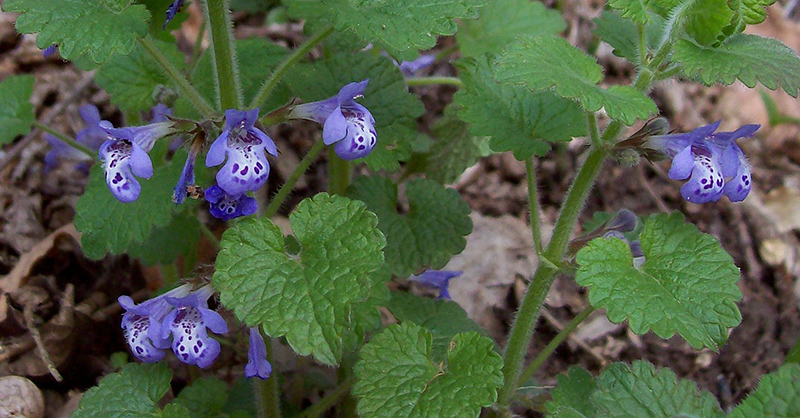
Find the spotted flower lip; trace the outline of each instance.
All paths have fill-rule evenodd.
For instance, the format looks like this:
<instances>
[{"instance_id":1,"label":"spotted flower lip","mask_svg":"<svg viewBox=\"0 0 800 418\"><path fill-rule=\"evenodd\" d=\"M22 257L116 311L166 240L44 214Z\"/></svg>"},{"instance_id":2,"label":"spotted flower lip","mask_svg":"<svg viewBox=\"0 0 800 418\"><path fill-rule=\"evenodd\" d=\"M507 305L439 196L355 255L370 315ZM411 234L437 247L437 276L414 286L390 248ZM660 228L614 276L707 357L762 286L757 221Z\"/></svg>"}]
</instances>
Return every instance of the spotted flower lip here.
<instances>
[{"instance_id":1,"label":"spotted flower lip","mask_svg":"<svg viewBox=\"0 0 800 418\"><path fill-rule=\"evenodd\" d=\"M271 375L272 367L266 357L267 353L266 348L266 344L257 327L253 327L249 329L249 339L248 362L245 366L245 378L258 377L262 379L266 379Z\"/></svg>"},{"instance_id":2,"label":"spotted flower lip","mask_svg":"<svg viewBox=\"0 0 800 418\"><path fill-rule=\"evenodd\" d=\"M296 119L306 119L314 121L323 125L323 142L327 145L336 144L334 150L339 157L345 160L353 160L367 156L375 148L377 136L374 126L375 120L372 115L365 107L358 103L354 99L363 95L369 81L367 79L362 81L348 84L341 89L337 95L326 100L302 104L294 107L290 113L289 118Z\"/></svg>"},{"instance_id":3,"label":"spotted flower lip","mask_svg":"<svg viewBox=\"0 0 800 418\"><path fill-rule=\"evenodd\" d=\"M221 134L211 146L206 157L206 165L210 167L222 164L227 157L227 162L218 172L216 176L217 184L226 192L231 195L240 195L248 191L258 190L266 182L270 171L270 167L266 157L265 152L277 157L277 150L274 141L262 131L254 126L258 116L259 108L246 111L240 111L232 109L225 112L225 128Z\"/></svg>"},{"instance_id":4,"label":"spotted flower lip","mask_svg":"<svg viewBox=\"0 0 800 418\"><path fill-rule=\"evenodd\" d=\"M715 132L721 123L718 121L686 133L651 136L644 143L645 147L662 153L673 159L668 175L675 180L690 180L681 187L681 195L691 203L704 203L717 201L724 195L734 202L743 201L752 188L750 166L740 147L736 144L735 139L751 137L761 126L754 124L745 125L732 132Z\"/></svg>"},{"instance_id":5,"label":"spotted flower lip","mask_svg":"<svg viewBox=\"0 0 800 418\"><path fill-rule=\"evenodd\" d=\"M160 340L167 340L172 335L172 350L181 362L203 368L209 367L220 353L220 343L208 336L207 330L217 334L222 334L228 331L227 325L221 315L207 307L207 300L213 293L211 286L207 285L186 296L180 297L167 297L166 301L175 308L163 320L160 332Z\"/></svg>"},{"instance_id":6,"label":"spotted flower lip","mask_svg":"<svg viewBox=\"0 0 800 418\"><path fill-rule=\"evenodd\" d=\"M204 197L209 203L211 215L224 221L253 214L257 211L257 200L244 194L238 195L232 195L225 192L220 186L214 185L205 190Z\"/></svg>"},{"instance_id":7,"label":"spotted flower lip","mask_svg":"<svg viewBox=\"0 0 800 418\"><path fill-rule=\"evenodd\" d=\"M164 349L169 347L169 342L160 338L161 322L173 308L167 301L167 297L181 297L189 294L191 285L183 285L168 292L136 305L130 296L120 296L117 301L126 311L122 318L121 327L124 331L125 338L134 356L138 359L145 362L158 362L164 357Z\"/></svg>"},{"instance_id":8,"label":"spotted flower lip","mask_svg":"<svg viewBox=\"0 0 800 418\"><path fill-rule=\"evenodd\" d=\"M103 122L99 124L108 135L108 139L99 148L99 158L103 161L106 181L113 195L123 203L128 203L137 199L141 191L141 187L136 177L150 178L153 173L152 163L147 153L151 150L156 140L170 133L172 122L164 122L135 127L113 128L110 123Z\"/></svg>"},{"instance_id":9,"label":"spotted flower lip","mask_svg":"<svg viewBox=\"0 0 800 418\"><path fill-rule=\"evenodd\" d=\"M449 283L451 279L461 276L464 272L460 271L437 270L427 270L419 275L414 275L409 278L409 280L419 283L425 286L439 289L440 291L439 299L443 299L450 300L451 298L448 289Z\"/></svg>"}]
</instances>

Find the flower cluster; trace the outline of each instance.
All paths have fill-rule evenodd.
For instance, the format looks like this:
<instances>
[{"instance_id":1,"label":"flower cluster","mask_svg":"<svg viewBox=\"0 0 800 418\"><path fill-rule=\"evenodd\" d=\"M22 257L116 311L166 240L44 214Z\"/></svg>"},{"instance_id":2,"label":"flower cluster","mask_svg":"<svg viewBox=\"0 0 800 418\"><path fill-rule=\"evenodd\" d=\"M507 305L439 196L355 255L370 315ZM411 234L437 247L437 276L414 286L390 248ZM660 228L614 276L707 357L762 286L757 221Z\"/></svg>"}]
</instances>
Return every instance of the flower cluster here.
<instances>
[{"instance_id":1,"label":"flower cluster","mask_svg":"<svg viewBox=\"0 0 800 418\"><path fill-rule=\"evenodd\" d=\"M164 358L166 349L171 347L173 352L181 362L203 368L210 366L220 353L220 344L207 333L222 334L228 331L227 324L218 313L208 308L207 302L214 292L209 284L192 292L191 285L186 284L137 305L129 296L122 296L117 300L125 310L121 323L126 341L135 357L144 362L157 362ZM250 328L250 348L248 352L249 360L245 369L245 376L250 377L257 376L265 380L271 373L271 366L267 360L265 343L257 328Z\"/></svg>"},{"instance_id":2,"label":"flower cluster","mask_svg":"<svg viewBox=\"0 0 800 418\"><path fill-rule=\"evenodd\" d=\"M669 173L669 177L675 180L690 180L681 187L681 194L688 201L694 203L704 203L717 201L724 195L734 202L743 201L752 189L750 166L740 147L736 144L735 139L751 137L761 126L754 124L745 125L732 132L716 132L720 122L718 121L686 133L649 136L642 145L647 149L657 151L673 159Z\"/></svg>"}]
</instances>

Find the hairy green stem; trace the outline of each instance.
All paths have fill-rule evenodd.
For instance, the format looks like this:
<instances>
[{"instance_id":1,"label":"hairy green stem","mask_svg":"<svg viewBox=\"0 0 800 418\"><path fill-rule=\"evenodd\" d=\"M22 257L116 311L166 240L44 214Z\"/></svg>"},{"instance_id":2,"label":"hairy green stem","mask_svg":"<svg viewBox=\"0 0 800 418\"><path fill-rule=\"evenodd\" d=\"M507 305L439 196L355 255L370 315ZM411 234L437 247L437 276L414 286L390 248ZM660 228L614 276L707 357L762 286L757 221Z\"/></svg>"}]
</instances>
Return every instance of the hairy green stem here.
<instances>
[{"instance_id":1,"label":"hairy green stem","mask_svg":"<svg viewBox=\"0 0 800 418\"><path fill-rule=\"evenodd\" d=\"M596 115L594 112L586 112L587 129L587 133L593 147L602 147L603 145L601 137L599 132Z\"/></svg>"},{"instance_id":2,"label":"hairy green stem","mask_svg":"<svg viewBox=\"0 0 800 418\"><path fill-rule=\"evenodd\" d=\"M275 214L293 189L294 186L299 179L306 171L325 146L321 140L316 142L300 162L294 171L282 186L270 202L265 211L264 217L270 217Z\"/></svg>"},{"instance_id":3,"label":"hairy green stem","mask_svg":"<svg viewBox=\"0 0 800 418\"><path fill-rule=\"evenodd\" d=\"M165 57L161 53L149 38L139 38L139 43L161 67L176 84L181 94L205 117L212 117L217 115L217 113L190 83L177 67L176 67Z\"/></svg>"},{"instance_id":4,"label":"hairy green stem","mask_svg":"<svg viewBox=\"0 0 800 418\"><path fill-rule=\"evenodd\" d=\"M72 138L48 126L37 121L34 121L32 125L36 128L49 134L54 136L62 141L66 143L70 146L87 155L92 161L96 160L97 156L98 155L96 151L93 151L88 148L77 142Z\"/></svg>"},{"instance_id":5,"label":"hairy green stem","mask_svg":"<svg viewBox=\"0 0 800 418\"><path fill-rule=\"evenodd\" d=\"M218 251L222 249L220 241L213 232L209 229L207 225L201 223L201 231L206 238L214 247Z\"/></svg>"},{"instance_id":6,"label":"hairy green stem","mask_svg":"<svg viewBox=\"0 0 800 418\"><path fill-rule=\"evenodd\" d=\"M236 52L233 43L232 23L230 15L230 9L227 0L205 0L203 4L205 17L210 31L212 57L215 63L214 72L217 81L216 85L221 108L223 110L238 108L240 109L243 105Z\"/></svg>"},{"instance_id":7,"label":"hairy green stem","mask_svg":"<svg viewBox=\"0 0 800 418\"><path fill-rule=\"evenodd\" d=\"M322 41L334 31L333 27L329 27L318 34L307 40L282 62L275 68L269 78L264 82L256 95L250 103L249 108L253 108L260 107L266 100L288 70L297 62L302 58L313 48Z\"/></svg>"},{"instance_id":8,"label":"hairy green stem","mask_svg":"<svg viewBox=\"0 0 800 418\"><path fill-rule=\"evenodd\" d=\"M336 154L333 147L329 147L328 158L329 184L328 188L329 194L344 195L346 190L349 185L351 180L352 168L350 162L342 159Z\"/></svg>"},{"instance_id":9,"label":"hairy green stem","mask_svg":"<svg viewBox=\"0 0 800 418\"><path fill-rule=\"evenodd\" d=\"M277 372L273 371L270 376L265 380L257 379L255 386L255 391L258 413L259 418L281 418L279 377ZM272 339L268 337L264 337L266 345L267 353L266 359L270 364L274 364L273 357Z\"/></svg>"},{"instance_id":10,"label":"hairy green stem","mask_svg":"<svg viewBox=\"0 0 800 418\"><path fill-rule=\"evenodd\" d=\"M357 407L357 403L355 398L348 391L341 396L338 403L337 411L340 418L358 418ZM356 359L355 353L352 353L348 355L346 354L342 360L341 364L337 370L337 376L340 386L345 385L346 382L354 379L353 369Z\"/></svg>"},{"instance_id":11,"label":"hairy green stem","mask_svg":"<svg viewBox=\"0 0 800 418\"><path fill-rule=\"evenodd\" d=\"M514 321L505 350L504 367L504 385L499 396L498 403L502 406L507 406L517 389L522 366L541 308L558 271L554 266L541 263L536 271ZM608 151L601 147L592 148L570 187L555 226L552 238L544 252L544 259L561 261L566 252L571 232Z\"/></svg>"},{"instance_id":12,"label":"hairy green stem","mask_svg":"<svg viewBox=\"0 0 800 418\"><path fill-rule=\"evenodd\" d=\"M188 67L188 74L192 74L194 71L201 55L202 51L202 41L203 41L207 24L206 21L203 21L200 26L197 37L194 44Z\"/></svg>"},{"instance_id":13,"label":"hairy green stem","mask_svg":"<svg viewBox=\"0 0 800 418\"><path fill-rule=\"evenodd\" d=\"M523 383L530 379L562 342L596 309L590 306L579 314L562 330L561 330L530 364L525 368L520 377L519 382Z\"/></svg>"},{"instance_id":14,"label":"hairy green stem","mask_svg":"<svg viewBox=\"0 0 800 418\"><path fill-rule=\"evenodd\" d=\"M646 26L643 24L637 24L638 41L639 63L637 63L641 66L645 65L647 61L647 49Z\"/></svg>"},{"instance_id":15,"label":"hairy green stem","mask_svg":"<svg viewBox=\"0 0 800 418\"><path fill-rule=\"evenodd\" d=\"M529 209L529 214L531 226L532 239L534 244L534 248L537 254L539 254L543 251L542 236L540 226L540 221L541 209L538 196L538 187L536 178L535 159L533 156L525 160L526 168L526 173L528 189Z\"/></svg>"},{"instance_id":16,"label":"hairy green stem","mask_svg":"<svg viewBox=\"0 0 800 418\"><path fill-rule=\"evenodd\" d=\"M352 376L343 381L332 391L324 397L317 403L304 410L299 417L302 418L316 418L335 405L344 395L348 394L356 379Z\"/></svg>"},{"instance_id":17,"label":"hairy green stem","mask_svg":"<svg viewBox=\"0 0 800 418\"><path fill-rule=\"evenodd\" d=\"M459 78L455 77L449 77L442 76L438 77L414 77L406 78L405 81L408 86L415 86L438 85L449 85L461 88L463 87L463 82Z\"/></svg>"}]
</instances>

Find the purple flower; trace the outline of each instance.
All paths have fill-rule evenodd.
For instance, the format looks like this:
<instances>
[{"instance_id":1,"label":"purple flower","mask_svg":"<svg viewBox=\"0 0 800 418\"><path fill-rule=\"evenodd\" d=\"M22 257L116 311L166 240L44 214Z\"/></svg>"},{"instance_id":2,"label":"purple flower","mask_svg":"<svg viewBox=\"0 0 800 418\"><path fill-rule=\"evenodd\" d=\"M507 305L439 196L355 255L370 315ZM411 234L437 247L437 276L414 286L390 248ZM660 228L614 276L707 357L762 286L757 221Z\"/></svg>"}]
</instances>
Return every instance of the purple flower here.
<instances>
[{"instance_id":1,"label":"purple flower","mask_svg":"<svg viewBox=\"0 0 800 418\"><path fill-rule=\"evenodd\" d=\"M42 51L42 55L45 59L49 57L58 51L58 45L57 43L49 46Z\"/></svg>"},{"instance_id":2,"label":"purple flower","mask_svg":"<svg viewBox=\"0 0 800 418\"><path fill-rule=\"evenodd\" d=\"M256 212L257 208L257 203L255 199L244 194L236 195L229 194L217 185L213 185L205 190L205 199L209 202L211 215L221 220L226 221L237 217L250 215Z\"/></svg>"},{"instance_id":3,"label":"purple flower","mask_svg":"<svg viewBox=\"0 0 800 418\"><path fill-rule=\"evenodd\" d=\"M229 194L238 196L248 191L253 191L259 189L266 181L270 170L265 151L277 157L277 149L272 139L259 129L254 127L258 114L259 108L248 111L229 110L225 111L225 128L222 133L211 146L206 157L206 165L210 167L222 164L227 154L227 163L218 171L216 178L218 185Z\"/></svg>"},{"instance_id":4,"label":"purple flower","mask_svg":"<svg viewBox=\"0 0 800 418\"><path fill-rule=\"evenodd\" d=\"M219 334L227 332L227 325L221 315L207 308L207 300L213 293L212 287L208 285L184 297L167 297L166 301L175 308L163 320L160 336L163 341L173 335L172 346L173 351L180 361L187 364L205 368L211 365L220 352L220 343L208 336L207 329L214 333Z\"/></svg>"},{"instance_id":5,"label":"purple flower","mask_svg":"<svg viewBox=\"0 0 800 418\"><path fill-rule=\"evenodd\" d=\"M375 121L370 112L363 106L353 100L362 95L369 81L368 79L357 83L351 83L343 87L336 96L322 101L308 103L295 106L291 112L288 118L312 120L323 125L323 141L327 146L336 143L334 150L339 157L345 160L353 160L367 156L375 146L377 134L374 127Z\"/></svg>"},{"instance_id":6,"label":"purple flower","mask_svg":"<svg viewBox=\"0 0 800 418\"><path fill-rule=\"evenodd\" d=\"M189 153L185 162L185 164L173 194L173 202L176 204L182 204L187 195L187 187L194 184L195 179L194 170L195 161L202 145L202 142L198 142L189 148Z\"/></svg>"},{"instance_id":7,"label":"purple flower","mask_svg":"<svg viewBox=\"0 0 800 418\"><path fill-rule=\"evenodd\" d=\"M272 371L272 367L266 358L266 347L265 342L257 327L253 327L249 329L250 335L249 339L250 343L248 351L248 362L245 366L245 378L258 377L262 379L267 379L270 375Z\"/></svg>"},{"instance_id":8,"label":"purple flower","mask_svg":"<svg viewBox=\"0 0 800 418\"><path fill-rule=\"evenodd\" d=\"M745 125L732 132L715 132L719 125L719 121L696 129L688 133L651 136L646 141L645 146L665 154L673 159L672 165L669 171L669 177L675 180L684 180L689 178L688 182L681 187L681 195L692 203L705 203L719 200L724 193L733 202L743 201L751 189L750 165L735 140L752 136L760 126L755 124Z\"/></svg>"},{"instance_id":9,"label":"purple flower","mask_svg":"<svg viewBox=\"0 0 800 418\"><path fill-rule=\"evenodd\" d=\"M86 125L87 126L76 134L76 142L92 150L98 150L101 144L108 138L108 134L103 129L100 125L101 122L108 123L108 122L101 121L98 109L93 105L88 104L80 107L79 111ZM45 172L49 171L55 168L61 160L76 161L80 163L75 167L82 171L88 172L88 163L92 160L82 152L74 148L52 135L46 134L44 139L53 147L45 156Z\"/></svg>"},{"instance_id":10,"label":"purple flower","mask_svg":"<svg viewBox=\"0 0 800 418\"><path fill-rule=\"evenodd\" d=\"M435 62L436 58L436 54L421 54L416 60L412 61L402 61L398 66L400 70L405 77L411 77L415 76L416 72L431 65Z\"/></svg>"},{"instance_id":11,"label":"purple flower","mask_svg":"<svg viewBox=\"0 0 800 418\"><path fill-rule=\"evenodd\" d=\"M419 275L414 275L409 278L409 280L414 281L428 287L436 288L440 289L439 299L445 299L450 300L451 298L448 289L449 281L454 278L462 275L463 271L433 270L427 270Z\"/></svg>"},{"instance_id":12,"label":"purple flower","mask_svg":"<svg viewBox=\"0 0 800 418\"><path fill-rule=\"evenodd\" d=\"M171 291L137 305L129 296L120 296L117 301L126 311L122 319L121 327L124 331L124 335L131 351L136 358L144 362L157 362L164 357L164 348L168 347L168 342L163 341L160 337L161 322L173 308L165 299L169 297L178 297L188 295L191 285L183 285Z\"/></svg>"},{"instance_id":13,"label":"purple flower","mask_svg":"<svg viewBox=\"0 0 800 418\"><path fill-rule=\"evenodd\" d=\"M105 177L110 190L115 197L122 202L127 203L137 199L141 190L141 186L134 176L149 178L153 173L152 163L147 153L151 150L156 140L172 132L172 122L163 122L136 127L114 128L107 122L102 122L101 126L109 137L100 147L99 156L104 163Z\"/></svg>"},{"instance_id":14,"label":"purple flower","mask_svg":"<svg viewBox=\"0 0 800 418\"><path fill-rule=\"evenodd\" d=\"M184 0L176 0L166 9L166 20L162 26L163 30L171 20L175 17L182 7L184 3Z\"/></svg>"}]
</instances>

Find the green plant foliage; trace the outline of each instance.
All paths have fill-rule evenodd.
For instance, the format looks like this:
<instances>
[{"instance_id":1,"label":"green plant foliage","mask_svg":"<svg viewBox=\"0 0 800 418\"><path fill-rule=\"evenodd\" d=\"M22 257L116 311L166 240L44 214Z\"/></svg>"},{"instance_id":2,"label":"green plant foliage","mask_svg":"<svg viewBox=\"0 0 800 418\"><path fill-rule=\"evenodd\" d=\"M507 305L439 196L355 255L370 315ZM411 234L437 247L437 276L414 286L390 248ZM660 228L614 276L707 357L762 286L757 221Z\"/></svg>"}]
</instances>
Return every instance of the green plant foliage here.
<instances>
[{"instance_id":1,"label":"green plant foliage","mask_svg":"<svg viewBox=\"0 0 800 418\"><path fill-rule=\"evenodd\" d=\"M496 79L501 83L526 85L530 89L536 91L553 89L560 96L578 100L585 110L593 112L604 108L610 117L631 125L638 119L644 119L658 111L655 104L651 99L630 86L615 85L605 89L597 85L603 78L603 68L591 57L568 43L565 39L554 36L541 36L532 38L522 38L510 45L499 59Z\"/></svg>"},{"instance_id":2,"label":"green plant foliage","mask_svg":"<svg viewBox=\"0 0 800 418\"><path fill-rule=\"evenodd\" d=\"M31 126L35 120L34 109L30 99L33 93L34 83L34 77L29 75L20 75L9 77L0 83L0 123L0 145L9 143L19 135L27 134L30 130Z\"/></svg>"},{"instance_id":3,"label":"green plant foliage","mask_svg":"<svg viewBox=\"0 0 800 418\"><path fill-rule=\"evenodd\" d=\"M96 387L89 389L81 399L78 409L70 416L74 418L128 418L150 416L158 417L162 414L156 403L169 391L172 373L164 362L155 364L141 364L131 363L126 365L120 372L105 376Z\"/></svg>"},{"instance_id":4,"label":"green plant foliage","mask_svg":"<svg viewBox=\"0 0 800 418\"><path fill-rule=\"evenodd\" d=\"M651 329L662 338L669 338L677 332L694 348L707 347L717 350L727 339L729 329L739 324L742 317L735 303L743 297L738 287L739 271L731 258L714 238L697 230L693 225L684 222L684 216L677 212L670 215L660 214L647 218L640 240L646 261L639 269L633 266L633 259L627 243L615 238L600 238L593 240L577 254L579 268L575 278L578 283L589 288L589 300L593 306L606 308L609 319L616 323L628 320L631 330L640 335Z\"/></svg>"},{"instance_id":5,"label":"green plant foliage","mask_svg":"<svg viewBox=\"0 0 800 418\"><path fill-rule=\"evenodd\" d=\"M166 226L153 229L148 237L142 243L131 245L127 252L132 257L139 259L142 264L151 266L159 264L169 264L176 260L179 255L190 255L195 252L200 238L200 231L201 225L196 216L193 203L185 202L192 205L193 210L184 210L172 218Z\"/></svg>"},{"instance_id":6,"label":"green plant foliage","mask_svg":"<svg viewBox=\"0 0 800 418\"><path fill-rule=\"evenodd\" d=\"M38 33L37 46L42 49L54 44L59 44L59 53L63 58L72 60L86 52L96 64L102 63L116 54L127 54L131 52L137 39L145 36L148 30L149 12L145 6L131 3L127 0L6 0L3 4L3 11L21 13L16 22L17 31L21 33Z\"/></svg>"},{"instance_id":7,"label":"green plant foliage","mask_svg":"<svg viewBox=\"0 0 800 418\"><path fill-rule=\"evenodd\" d=\"M81 245L86 256L93 259L100 259L108 253L121 254L141 244L149 237L154 229L166 227L170 222L178 209L172 201L173 188L182 170L182 163L174 161L166 165L156 168L151 179L139 179L142 188L140 196L135 202L123 203L117 200L108 189L104 176L103 169L99 164L91 168L90 179L85 192L75 205L75 227L81 234Z\"/></svg>"},{"instance_id":8,"label":"green plant foliage","mask_svg":"<svg viewBox=\"0 0 800 418\"><path fill-rule=\"evenodd\" d=\"M387 243L385 254L387 264L393 274L402 277L407 277L426 268L438 269L443 267L450 259L452 255L460 253L466 246L465 236L472 231L472 222L469 217L470 209L456 190L447 188L432 180L420 179L407 182L405 194L409 208L406 213L400 214L397 209L398 197L398 188L390 179L379 176L363 176L355 179L346 192L349 197L363 201L371 211L378 215L378 226L386 237Z\"/></svg>"},{"instance_id":9,"label":"green plant foliage","mask_svg":"<svg viewBox=\"0 0 800 418\"><path fill-rule=\"evenodd\" d=\"M214 418L219 417L220 412L227 401L228 397L228 385L224 382L215 377L203 377L193 381L191 385L182 390L173 403L181 406L187 409L191 418Z\"/></svg>"},{"instance_id":10,"label":"green plant foliage","mask_svg":"<svg viewBox=\"0 0 800 418\"><path fill-rule=\"evenodd\" d=\"M407 292L393 292L387 307L394 317L401 322L409 321L422 327L429 331L432 335L431 355L434 362L444 361L451 340L456 334L464 332L476 332L480 334L485 334L484 330L467 316L466 311L453 301L420 297Z\"/></svg>"},{"instance_id":11,"label":"green plant foliage","mask_svg":"<svg viewBox=\"0 0 800 418\"><path fill-rule=\"evenodd\" d=\"M287 254L284 244L284 237L279 228L268 219L249 219L239 222L225 232L222 238L222 248L217 259L213 282L223 304L234 311L237 317L249 326L261 325L271 337L284 336L295 351L302 355L312 354L316 360L329 365L337 364L342 358L344 340L359 329L352 314L361 305L369 302L373 286L383 286L372 273L382 266L385 239L377 227L378 219L360 202L323 193L302 201L290 217L293 232L303 249L298 256Z\"/></svg>"},{"instance_id":12,"label":"green plant foliage","mask_svg":"<svg viewBox=\"0 0 800 418\"><path fill-rule=\"evenodd\" d=\"M146 110L157 104L153 96L153 92L158 85L170 86L174 84L161 67L142 46L137 45L129 55L117 55L112 57L101 66L96 75L96 81L98 85L110 93L112 103L117 104L124 112L142 111ZM185 69L184 56L177 48L176 44L154 40L153 42L162 54L174 65L179 69Z\"/></svg>"},{"instance_id":13,"label":"green plant foliage","mask_svg":"<svg viewBox=\"0 0 800 418\"><path fill-rule=\"evenodd\" d=\"M352 392L358 399L358 414L364 418L379 417L451 417L455 418L478 417L481 406L489 406L496 400L498 388L503 384L502 359L493 349L493 341L475 332L457 334L451 341L444 363L436 364L431 358L431 333L410 321L399 325L392 325L371 340L361 351L355 367L356 382Z\"/></svg>"},{"instance_id":14,"label":"green plant foliage","mask_svg":"<svg viewBox=\"0 0 800 418\"><path fill-rule=\"evenodd\" d=\"M596 416L596 409L591 400L591 394L596 390L597 386L593 378L589 372L578 366L572 366L568 371L566 375L559 375L557 378L557 384L551 393L552 400L546 403L546 407L548 412L548 417L554 417L563 418L572 417L576 418L581 417L592 417Z\"/></svg>"},{"instance_id":15,"label":"green plant foliage","mask_svg":"<svg viewBox=\"0 0 800 418\"><path fill-rule=\"evenodd\" d=\"M336 95L341 87L352 82L358 82L368 78L370 80L363 98L358 101L369 110L376 120L377 144L365 161L372 170L382 170L395 171L399 169L399 162L408 160L411 155L411 141L417 136L417 119L425 110L417 96L409 93L401 73L389 58L363 52L353 54L337 54L333 58L296 66L286 79L293 92L305 102L323 100Z\"/></svg>"},{"instance_id":16,"label":"green plant foliage","mask_svg":"<svg viewBox=\"0 0 800 418\"><path fill-rule=\"evenodd\" d=\"M513 0L496 0L480 9L480 18L475 20L464 20L459 22L459 28L457 38L461 51L465 56L476 57L486 53L496 53L502 50L518 36L535 36L545 34L556 35L566 30L566 23L557 10L546 8L545 3Z\"/></svg>"},{"instance_id":17,"label":"green plant foliage","mask_svg":"<svg viewBox=\"0 0 800 418\"><path fill-rule=\"evenodd\" d=\"M551 91L541 91L533 92L522 86L499 84L494 80L496 76L491 56L483 56L477 59L466 59L459 62L460 74L465 86L454 96L454 102L460 106L459 118L470 124L470 131L474 135L491 136L490 146L495 152L512 151L517 160L524 160L534 155L543 156L550 148L549 142L562 142L569 141L575 136L586 135L586 126L584 113L576 102L558 96Z\"/></svg>"},{"instance_id":18,"label":"green plant foliage","mask_svg":"<svg viewBox=\"0 0 800 418\"><path fill-rule=\"evenodd\" d=\"M614 48L613 54L626 59L633 63L639 63L640 59L638 33L637 25L633 21L624 18L616 11L604 10L599 18L594 19L595 27L592 32ZM658 45L663 34L664 20L661 16L651 13L650 17L651 23L645 27L647 50L655 49Z\"/></svg>"},{"instance_id":19,"label":"green plant foliage","mask_svg":"<svg viewBox=\"0 0 800 418\"><path fill-rule=\"evenodd\" d=\"M686 75L699 80L708 86L716 83L731 84L737 79L749 87L754 87L757 81L773 91L780 87L790 95L797 98L800 87L800 59L794 51L777 40L748 34L738 34L728 39L717 48L702 46L688 40L681 40L676 43L672 59L681 64Z\"/></svg>"},{"instance_id":20,"label":"green plant foliage","mask_svg":"<svg viewBox=\"0 0 800 418\"><path fill-rule=\"evenodd\" d=\"M479 158L492 154L489 148L489 137L483 136L476 136L470 133L468 125L455 117L455 106L448 106L445 111L445 115L433 125L432 133L436 138L431 147L427 156L426 177L443 184L449 184L456 181L466 169L476 164Z\"/></svg>"},{"instance_id":21,"label":"green plant foliage","mask_svg":"<svg viewBox=\"0 0 800 418\"><path fill-rule=\"evenodd\" d=\"M785 364L775 372L765 375L761 380L757 388L738 406L729 414L729 418L746 418L753 417L776 418L787 418L800 416L800 364Z\"/></svg>"}]
</instances>

